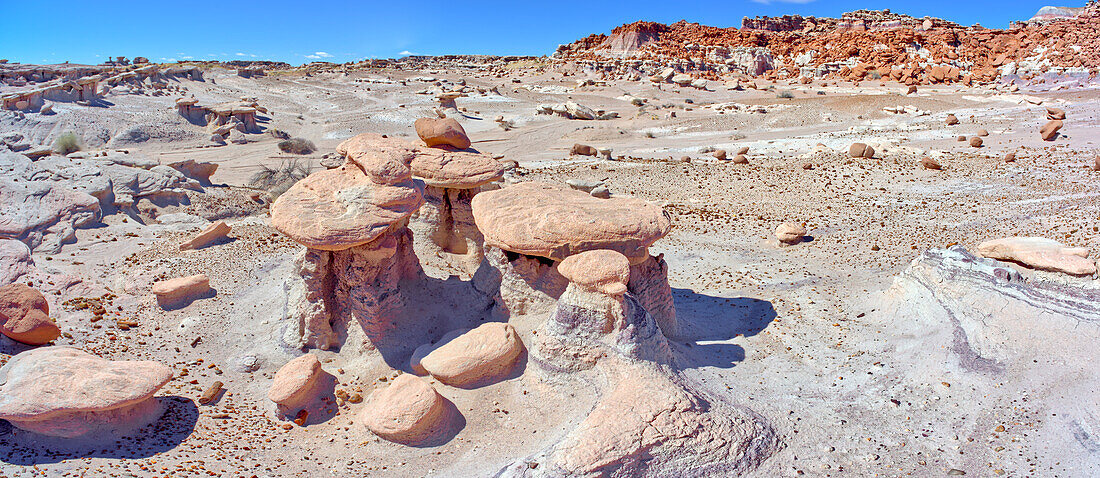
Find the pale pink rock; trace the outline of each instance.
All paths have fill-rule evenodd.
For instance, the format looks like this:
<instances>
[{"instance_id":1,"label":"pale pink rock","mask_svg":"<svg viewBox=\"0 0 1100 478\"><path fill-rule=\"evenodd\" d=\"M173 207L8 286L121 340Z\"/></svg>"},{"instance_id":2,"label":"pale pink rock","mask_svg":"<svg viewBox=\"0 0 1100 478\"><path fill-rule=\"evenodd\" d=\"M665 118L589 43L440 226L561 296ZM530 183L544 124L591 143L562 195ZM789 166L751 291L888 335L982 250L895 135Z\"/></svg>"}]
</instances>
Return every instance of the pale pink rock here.
<instances>
[{"instance_id":1,"label":"pale pink rock","mask_svg":"<svg viewBox=\"0 0 1100 478\"><path fill-rule=\"evenodd\" d=\"M430 373L422 367L421 361L434 350L471 330L471 329L462 328L453 330L447 333L437 341L421 345L414 350L410 358L410 367L415 374L423 376Z\"/></svg>"},{"instance_id":2,"label":"pale pink rock","mask_svg":"<svg viewBox=\"0 0 1100 478\"><path fill-rule=\"evenodd\" d=\"M853 158L873 158L875 152L874 148L870 146L863 143L853 143L850 147L849 152L849 156Z\"/></svg>"},{"instance_id":3,"label":"pale pink rock","mask_svg":"<svg viewBox=\"0 0 1100 478\"><path fill-rule=\"evenodd\" d=\"M648 247L667 234L671 226L668 216L660 207L635 198L619 197L600 199L562 184L539 181L531 181L511 185L498 190L482 192L471 201L476 224L485 236L485 243L509 251L558 260L583 251L599 249L615 250L634 260L642 260L648 256Z\"/></svg>"},{"instance_id":4,"label":"pale pink rock","mask_svg":"<svg viewBox=\"0 0 1100 478\"><path fill-rule=\"evenodd\" d=\"M453 118L419 118L414 123L414 127L418 136L424 141L427 146L433 146L446 145L460 149L470 148L471 142L463 128L459 122Z\"/></svg>"},{"instance_id":5,"label":"pale pink rock","mask_svg":"<svg viewBox=\"0 0 1100 478\"><path fill-rule=\"evenodd\" d=\"M223 221L217 221L210 224L194 237L180 244L180 250L200 249L216 242L226 237L232 228Z\"/></svg>"},{"instance_id":6,"label":"pale pink rock","mask_svg":"<svg viewBox=\"0 0 1100 478\"><path fill-rule=\"evenodd\" d=\"M0 333L16 341L31 345L40 345L48 343L57 338L60 334L59 328L49 317L49 306L44 296L38 290L22 284L9 284L0 287Z\"/></svg>"},{"instance_id":7,"label":"pale pink rock","mask_svg":"<svg viewBox=\"0 0 1100 478\"><path fill-rule=\"evenodd\" d=\"M439 347L420 360L420 366L443 384L459 387L467 387L481 384L502 378L514 368L517 360L523 351L523 345L513 326L505 323L491 322L482 325L453 339Z\"/></svg>"},{"instance_id":8,"label":"pale pink rock","mask_svg":"<svg viewBox=\"0 0 1100 478\"><path fill-rule=\"evenodd\" d=\"M164 306L171 306L188 302L195 299L200 298L210 290L208 277L204 274L198 274L190 276L180 277L154 283L152 287L153 294L157 297L158 303Z\"/></svg>"},{"instance_id":9,"label":"pale pink rock","mask_svg":"<svg viewBox=\"0 0 1100 478\"><path fill-rule=\"evenodd\" d=\"M425 379L408 374L401 374L394 379L384 388L374 391L368 398L360 416L360 422L373 433L386 440L407 445L416 445L431 441L447 431L450 424L450 405Z\"/></svg>"},{"instance_id":10,"label":"pale pink rock","mask_svg":"<svg viewBox=\"0 0 1100 478\"><path fill-rule=\"evenodd\" d=\"M373 182L357 164L346 164L340 168L316 172L295 184L275 201L271 208L271 221L275 228L295 241L313 249L336 251L371 242L378 238L394 224L406 219L422 205L422 192L411 180L411 172L406 168L404 181L389 185Z\"/></svg>"},{"instance_id":11,"label":"pale pink rock","mask_svg":"<svg viewBox=\"0 0 1100 478\"><path fill-rule=\"evenodd\" d=\"M293 413L309 404L315 397L319 380L322 375L321 363L315 354L305 354L290 361L277 371L267 394L268 399L277 404L281 410Z\"/></svg>"},{"instance_id":12,"label":"pale pink rock","mask_svg":"<svg viewBox=\"0 0 1100 478\"><path fill-rule=\"evenodd\" d=\"M1035 269L1064 273L1074 275L1090 275L1097 272L1096 263L1088 258L1090 252L1085 248L1067 247L1055 240L1039 237L1011 237L982 242L978 247L979 255L989 258L1016 262Z\"/></svg>"},{"instance_id":13,"label":"pale pink rock","mask_svg":"<svg viewBox=\"0 0 1100 478\"><path fill-rule=\"evenodd\" d=\"M412 174L417 177L423 179L428 186L449 189L472 189L499 180L507 169L507 165L486 154L469 151L451 151L433 148L417 149L415 155L411 162Z\"/></svg>"},{"instance_id":14,"label":"pale pink rock","mask_svg":"<svg viewBox=\"0 0 1100 478\"><path fill-rule=\"evenodd\" d=\"M7 420L17 427L44 435L64 437L76 437L105 430L131 431L154 420L161 410L153 395L173 377L172 371L165 365L150 361L112 361L94 356L73 347L51 346L27 351L14 356L0 371L0 419Z\"/></svg>"},{"instance_id":15,"label":"pale pink rock","mask_svg":"<svg viewBox=\"0 0 1100 478\"><path fill-rule=\"evenodd\" d=\"M597 291L610 295L620 295L626 292L630 277L630 264L628 259L620 253L608 250L595 250L569 256L558 265L558 272L571 282L587 290Z\"/></svg>"},{"instance_id":16,"label":"pale pink rock","mask_svg":"<svg viewBox=\"0 0 1100 478\"><path fill-rule=\"evenodd\" d=\"M796 244L802 241L807 232L803 225L796 223L787 222L779 225L775 231L775 235L780 242L786 244Z\"/></svg>"}]
</instances>

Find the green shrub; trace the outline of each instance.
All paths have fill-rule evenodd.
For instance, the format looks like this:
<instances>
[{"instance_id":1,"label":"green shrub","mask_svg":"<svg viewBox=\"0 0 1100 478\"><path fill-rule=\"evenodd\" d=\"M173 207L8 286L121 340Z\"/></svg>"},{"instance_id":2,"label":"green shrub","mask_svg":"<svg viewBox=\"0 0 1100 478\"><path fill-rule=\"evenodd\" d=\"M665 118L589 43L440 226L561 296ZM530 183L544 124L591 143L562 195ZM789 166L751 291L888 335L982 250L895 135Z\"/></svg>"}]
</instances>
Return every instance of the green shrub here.
<instances>
[{"instance_id":1,"label":"green shrub","mask_svg":"<svg viewBox=\"0 0 1100 478\"><path fill-rule=\"evenodd\" d=\"M316 146L311 141L301 138L293 138L278 142L278 146L280 150L287 153L303 155L312 153L316 150Z\"/></svg>"},{"instance_id":2,"label":"green shrub","mask_svg":"<svg viewBox=\"0 0 1100 478\"><path fill-rule=\"evenodd\" d=\"M296 183L310 174L310 167L299 163L296 159L291 159L282 162L278 168L272 168L266 165L261 165L261 170L256 172L252 177L250 181L250 186L267 191L274 197L278 197Z\"/></svg>"},{"instance_id":3,"label":"green shrub","mask_svg":"<svg viewBox=\"0 0 1100 478\"><path fill-rule=\"evenodd\" d=\"M74 133L68 132L60 135L55 140L52 148L54 152L62 155L66 155L81 150L82 146L80 138Z\"/></svg>"}]
</instances>

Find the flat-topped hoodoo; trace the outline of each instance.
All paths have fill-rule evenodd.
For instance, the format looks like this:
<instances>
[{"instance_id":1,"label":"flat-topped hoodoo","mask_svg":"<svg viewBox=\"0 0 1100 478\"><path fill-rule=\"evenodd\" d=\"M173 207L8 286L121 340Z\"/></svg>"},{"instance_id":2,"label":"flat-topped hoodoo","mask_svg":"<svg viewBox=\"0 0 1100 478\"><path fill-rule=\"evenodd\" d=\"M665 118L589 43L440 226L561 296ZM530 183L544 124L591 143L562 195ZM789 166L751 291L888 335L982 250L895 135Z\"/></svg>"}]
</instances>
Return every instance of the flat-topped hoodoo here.
<instances>
[{"instance_id":1,"label":"flat-topped hoodoo","mask_svg":"<svg viewBox=\"0 0 1100 478\"><path fill-rule=\"evenodd\" d=\"M508 313L525 314L528 305L550 303L564 292L567 282L557 270L557 263L574 254L592 250L605 249L621 253L629 259L631 275L628 288L657 321L666 335L677 335L677 328L670 288L667 281L667 265L661 256L650 256L648 248L669 232L671 224L667 214L659 207L639 199L622 197L600 199L562 184L534 181L515 184L495 191L482 192L472 200L474 219L485 238L487 263L501 273L500 298Z\"/></svg>"},{"instance_id":2,"label":"flat-topped hoodoo","mask_svg":"<svg viewBox=\"0 0 1100 478\"><path fill-rule=\"evenodd\" d=\"M348 159L342 167L317 172L298 182L276 200L271 209L272 223L275 228L306 247L297 260L300 279L290 284L291 316L297 321L285 332L284 339L291 346L328 349L341 343L338 333L354 318L361 324L368 337L375 338L394 326L392 316L403 304L399 283L402 279L420 276L421 268L412 249L412 236L407 227L408 219L423 203L421 186L412 180L410 164L414 154L398 142L377 135L363 134L339 144L338 151Z\"/></svg>"}]
</instances>

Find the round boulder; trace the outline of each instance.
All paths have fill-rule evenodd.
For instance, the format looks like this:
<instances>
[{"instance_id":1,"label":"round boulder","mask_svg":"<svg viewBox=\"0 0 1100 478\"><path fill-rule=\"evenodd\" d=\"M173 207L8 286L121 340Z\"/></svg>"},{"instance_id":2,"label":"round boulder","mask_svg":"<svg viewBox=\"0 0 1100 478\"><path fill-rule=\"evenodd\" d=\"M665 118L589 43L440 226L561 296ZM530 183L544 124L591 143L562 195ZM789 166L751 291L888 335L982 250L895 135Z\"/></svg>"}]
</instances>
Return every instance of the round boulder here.
<instances>
[{"instance_id":1,"label":"round boulder","mask_svg":"<svg viewBox=\"0 0 1100 478\"><path fill-rule=\"evenodd\" d=\"M306 354L290 361L276 372L268 393L268 399L275 403L284 410L293 410L305 407L314 397L314 392L322 373L321 364L316 355Z\"/></svg>"},{"instance_id":2,"label":"round boulder","mask_svg":"<svg viewBox=\"0 0 1100 478\"><path fill-rule=\"evenodd\" d=\"M788 222L780 225L776 228L775 233L776 236L779 241L784 244L796 244L802 241L807 232L804 226L800 224Z\"/></svg>"},{"instance_id":3,"label":"round boulder","mask_svg":"<svg viewBox=\"0 0 1100 478\"><path fill-rule=\"evenodd\" d=\"M366 405L360 415L360 422L378 436L389 441L409 445L416 445L431 441L446 431L449 425L449 403L425 379L409 374L401 374L386 387L375 391L368 397Z\"/></svg>"},{"instance_id":4,"label":"round boulder","mask_svg":"<svg viewBox=\"0 0 1100 478\"><path fill-rule=\"evenodd\" d=\"M471 142L460 123L456 120L452 118L419 118L414 123L414 127L418 136L429 146L438 146L443 145L452 146L459 149L465 149L471 147Z\"/></svg>"},{"instance_id":5,"label":"round boulder","mask_svg":"<svg viewBox=\"0 0 1100 478\"><path fill-rule=\"evenodd\" d=\"M863 143L853 143L849 149L849 156L853 158L873 158L875 152L874 148L870 146Z\"/></svg>"},{"instance_id":6,"label":"round boulder","mask_svg":"<svg viewBox=\"0 0 1100 478\"><path fill-rule=\"evenodd\" d=\"M445 343L420 360L420 366L442 383L457 387L468 387L481 385L502 378L512 370L523 350L523 345L513 326L507 323L491 322L482 325Z\"/></svg>"},{"instance_id":7,"label":"round boulder","mask_svg":"<svg viewBox=\"0 0 1100 478\"><path fill-rule=\"evenodd\" d=\"M586 290L596 291L609 295L621 295L626 292L630 277L630 264L628 259L620 253L609 250L592 250L569 256L558 265L558 270L560 274L571 282Z\"/></svg>"},{"instance_id":8,"label":"round boulder","mask_svg":"<svg viewBox=\"0 0 1100 478\"><path fill-rule=\"evenodd\" d=\"M56 324L49 318L49 306L44 296L37 290L25 285L13 283L0 287L0 333L16 341L30 345L42 345L52 341L60 335L60 331Z\"/></svg>"}]
</instances>

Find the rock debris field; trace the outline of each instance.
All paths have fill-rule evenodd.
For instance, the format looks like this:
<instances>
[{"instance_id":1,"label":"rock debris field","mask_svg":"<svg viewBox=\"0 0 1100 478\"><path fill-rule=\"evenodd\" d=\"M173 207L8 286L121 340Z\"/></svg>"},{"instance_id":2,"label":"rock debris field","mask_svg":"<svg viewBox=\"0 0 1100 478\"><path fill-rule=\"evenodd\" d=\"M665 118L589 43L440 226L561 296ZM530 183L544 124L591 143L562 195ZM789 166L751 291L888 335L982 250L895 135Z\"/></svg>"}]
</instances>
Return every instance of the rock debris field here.
<instances>
[{"instance_id":1,"label":"rock debris field","mask_svg":"<svg viewBox=\"0 0 1100 478\"><path fill-rule=\"evenodd\" d=\"M1071 48L1090 29L1058 42L1060 64L1025 56L1050 33L1097 23L1097 6L1047 10L1013 30L983 32L938 20L862 11L837 19L756 19L716 37L699 25L633 24L571 44L546 57L415 57L335 65L116 62L105 66L0 64L0 417L0 477L65 476L502 476L1094 476L1100 472L1100 347L1100 289L1095 252L1100 251L1100 90L1095 53ZM909 58L884 58L865 42L897 35L990 37L1008 46L954 54L937 47L917 71ZM685 37L769 50L697 63ZM800 69L788 62L808 47L845 38L852 29L861 43Z\"/></svg>"}]
</instances>

